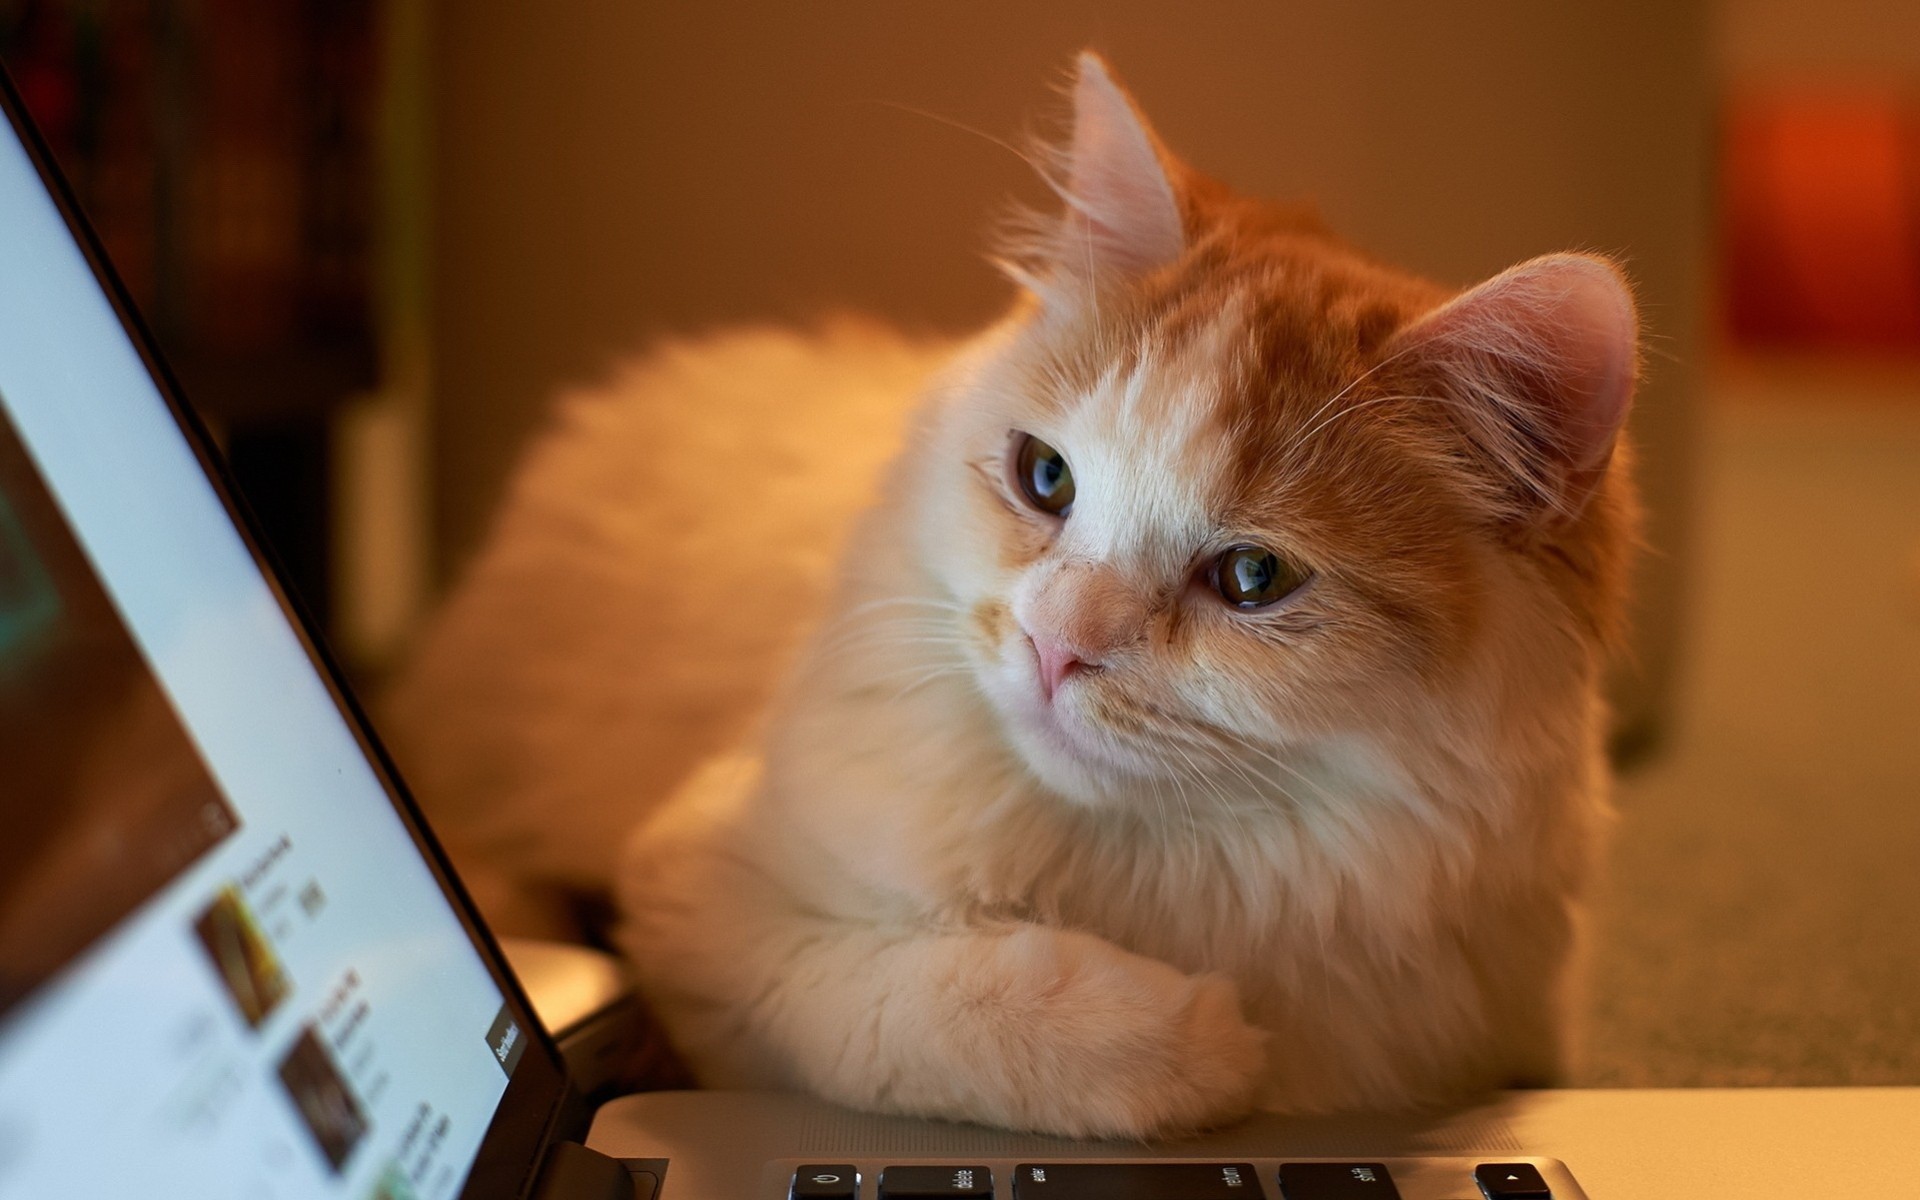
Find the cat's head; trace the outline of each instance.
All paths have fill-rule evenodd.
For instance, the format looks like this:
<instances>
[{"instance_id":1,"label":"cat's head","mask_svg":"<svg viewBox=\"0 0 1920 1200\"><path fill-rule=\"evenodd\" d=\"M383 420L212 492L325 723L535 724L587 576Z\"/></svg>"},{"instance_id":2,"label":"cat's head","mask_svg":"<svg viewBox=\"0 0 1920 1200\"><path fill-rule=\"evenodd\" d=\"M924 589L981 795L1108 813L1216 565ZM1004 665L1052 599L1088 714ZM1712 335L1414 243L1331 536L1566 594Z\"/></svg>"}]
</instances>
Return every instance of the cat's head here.
<instances>
[{"instance_id":1,"label":"cat's head","mask_svg":"<svg viewBox=\"0 0 1920 1200\"><path fill-rule=\"evenodd\" d=\"M1616 444L1637 375L1637 322L1619 270L1601 258L1563 253L1532 260L1459 294L1364 258L1298 213L1238 197L1170 157L1098 57L1082 55L1074 90L1074 125L1058 181L1065 208L1019 247L1008 267L1026 294L1012 317L979 344L947 382L908 466L922 565L961 609L967 667L1029 770L1060 793L1087 803L1193 780L1295 792L1296 753L1345 745L1398 745L1521 721L1589 720L1600 653L1619 623L1634 516Z\"/></svg>"}]
</instances>

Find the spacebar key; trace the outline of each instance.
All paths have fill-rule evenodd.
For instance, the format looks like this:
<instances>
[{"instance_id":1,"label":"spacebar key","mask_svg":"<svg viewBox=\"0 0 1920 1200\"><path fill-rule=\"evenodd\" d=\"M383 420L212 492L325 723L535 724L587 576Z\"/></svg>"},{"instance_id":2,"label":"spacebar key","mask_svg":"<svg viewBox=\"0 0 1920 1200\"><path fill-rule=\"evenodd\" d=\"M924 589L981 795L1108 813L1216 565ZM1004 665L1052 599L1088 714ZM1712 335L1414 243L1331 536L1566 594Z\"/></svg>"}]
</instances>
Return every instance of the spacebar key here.
<instances>
[{"instance_id":1,"label":"spacebar key","mask_svg":"<svg viewBox=\"0 0 1920 1200\"><path fill-rule=\"evenodd\" d=\"M1260 1190L1254 1168L1247 1164L1163 1163L1118 1164L1081 1163L1019 1164L1014 1173L1014 1200L1260 1200Z\"/></svg>"}]
</instances>

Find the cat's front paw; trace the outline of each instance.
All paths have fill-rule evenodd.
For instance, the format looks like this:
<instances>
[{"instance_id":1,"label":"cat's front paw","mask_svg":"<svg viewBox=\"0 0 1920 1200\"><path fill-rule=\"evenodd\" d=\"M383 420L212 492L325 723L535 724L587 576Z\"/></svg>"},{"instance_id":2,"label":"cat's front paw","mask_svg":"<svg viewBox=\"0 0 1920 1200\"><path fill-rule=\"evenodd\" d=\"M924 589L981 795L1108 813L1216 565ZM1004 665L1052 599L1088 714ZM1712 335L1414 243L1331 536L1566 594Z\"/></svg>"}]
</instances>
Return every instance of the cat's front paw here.
<instances>
[{"instance_id":1,"label":"cat's front paw","mask_svg":"<svg viewBox=\"0 0 1920 1200\"><path fill-rule=\"evenodd\" d=\"M1265 1072L1265 1033L1243 1020L1236 987L1225 976L1192 976L1085 934L1030 927L991 941L968 975L954 982L954 994L975 1037L985 1111L973 1115L1001 1124L1068 1136L1139 1139L1224 1124L1249 1112Z\"/></svg>"}]
</instances>

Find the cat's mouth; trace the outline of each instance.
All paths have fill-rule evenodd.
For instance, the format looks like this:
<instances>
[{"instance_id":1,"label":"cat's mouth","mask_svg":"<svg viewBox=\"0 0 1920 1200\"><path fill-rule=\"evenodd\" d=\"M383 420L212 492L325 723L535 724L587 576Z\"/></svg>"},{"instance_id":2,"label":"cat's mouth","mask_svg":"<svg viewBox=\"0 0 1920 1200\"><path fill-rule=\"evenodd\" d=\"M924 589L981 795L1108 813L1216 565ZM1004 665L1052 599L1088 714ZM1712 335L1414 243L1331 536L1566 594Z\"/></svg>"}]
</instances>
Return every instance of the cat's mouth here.
<instances>
[{"instance_id":1,"label":"cat's mouth","mask_svg":"<svg viewBox=\"0 0 1920 1200\"><path fill-rule=\"evenodd\" d=\"M1116 786L1153 774L1154 766L1133 752L1099 719L1099 690L1112 686L1104 667L1077 662L1070 666L1047 659L1028 637L1017 635L997 649L986 689L1009 739L1029 769L1051 788L1079 801L1094 802L1111 793Z\"/></svg>"},{"instance_id":2,"label":"cat's mouth","mask_svg":"<svg viewBox=\"0 0 1920 1200\"><path fill-rule=\"evenodd\" d=\"M1122 761L1107 737L1077 711L1070 695L1056 695L1052 701L1038 700L1019 713L1000 713L1013 743L1029 769L1052 788L1072 798L1092 803L1110 793L1118 783L1141 776L1140 765Z\"/></svg>"},{"instance_id":3,"label":"cat's mouth","mask_svg":"<svg viewBox=\"0 0 1920 1200\"><path fill-rule=\"evenodd\" d=\"M975 674L1011 745L1030 772L1054 790L1076 801L1096 803L1129 784L1158 773L1158 765L1132 747L1104 719L1116 681L1108 667L1083 661L1029 635L1001 602L979 604L973 614Z\"/></svg>"}]
</instances>

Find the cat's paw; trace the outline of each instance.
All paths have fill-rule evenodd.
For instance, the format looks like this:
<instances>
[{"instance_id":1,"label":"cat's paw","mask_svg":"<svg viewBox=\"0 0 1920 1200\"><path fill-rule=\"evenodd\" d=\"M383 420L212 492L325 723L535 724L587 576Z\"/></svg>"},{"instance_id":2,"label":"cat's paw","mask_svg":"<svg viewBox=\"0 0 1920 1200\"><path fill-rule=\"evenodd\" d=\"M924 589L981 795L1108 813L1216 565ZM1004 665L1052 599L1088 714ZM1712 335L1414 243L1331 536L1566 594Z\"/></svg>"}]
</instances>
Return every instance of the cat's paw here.
<instances>
[{"instance_id":1,"label":"cat's paw","mask_svg":"<svg viewBox=\"0 0 1920 1200\"><path fill-rule=\"evenodd\" d=\"M1073 1137L1138 1139L1219 1125L1248 1113L1265 1074L1265 1033L1244 1021L1236 988L1226 976L1189 976L1166 964L1133 954L1091 935L1028 927L984 942L979 957L953 981L953 998L962 1008L960 1051L980 1056L967 1070L982 1081L980 1117L998 1124Z\"/></svg>"}]
</instances>

